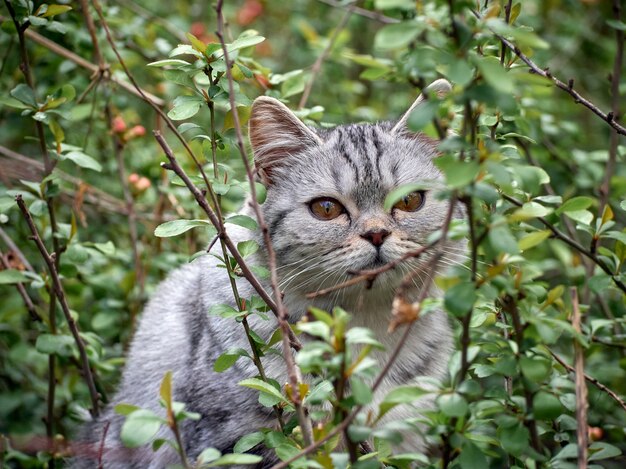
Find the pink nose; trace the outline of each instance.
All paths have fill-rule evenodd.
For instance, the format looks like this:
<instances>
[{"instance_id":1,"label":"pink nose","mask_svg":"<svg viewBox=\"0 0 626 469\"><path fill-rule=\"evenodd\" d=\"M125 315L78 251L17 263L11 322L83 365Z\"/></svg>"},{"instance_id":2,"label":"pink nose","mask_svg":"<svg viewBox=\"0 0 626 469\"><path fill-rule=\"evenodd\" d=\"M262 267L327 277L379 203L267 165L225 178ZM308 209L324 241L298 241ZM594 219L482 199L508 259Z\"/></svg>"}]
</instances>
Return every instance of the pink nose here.
<instances>
[{"instance_id":1,"label":"pink nose","mask_svg":"<svg viewBox=\"0 0 626 469\"><path fill-rule=\"evenodd\" d=\"M381 246L384 242L385 238L389 236L390 232L384 229L378 230L372 230L367 232L360 235L362 238L368 240L373 246L377 247Z\"/></svg>"}]
</instances>

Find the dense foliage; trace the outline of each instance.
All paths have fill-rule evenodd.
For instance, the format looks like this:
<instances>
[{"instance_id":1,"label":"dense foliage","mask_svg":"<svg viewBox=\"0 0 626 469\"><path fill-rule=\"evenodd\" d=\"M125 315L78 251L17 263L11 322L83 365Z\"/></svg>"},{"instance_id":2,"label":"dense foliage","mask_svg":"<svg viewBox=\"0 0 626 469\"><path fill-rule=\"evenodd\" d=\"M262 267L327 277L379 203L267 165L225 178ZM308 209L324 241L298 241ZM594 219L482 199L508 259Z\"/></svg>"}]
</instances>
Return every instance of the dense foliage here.
<instances>
[{"instance_id":1,"label":"dense foliage","mask_svg":"<svg viewBox=\"0 0 626 469\"><path fill-rule=\"evenodd\" d=\"M168 272L202 253L217 232L180 179L159 165L167 159L150 131L160 129L184 169L226 218L235 213L250 189L238 145L238 124L245 126L253 98L266 94L287 102L308 123L320 126L397 118L427 84L443 76L455 85L447 97L430 99L409 121L410 128L442 139L438 164L447 177L450 199L464 206L469 218L438 235L468 238L468 260L433 281L446 292L442 302L456 328L458 349L449 366L449 378L437 388L437 408L421 417L433 453L394 454L392 447L403 431L415 431L415 420L387 427L358 412L346 429L349 445L337 447L338 436L291 465L295 467L461 467L577 467L625 467L626 439L626 343L625 339L626 177L623 112L626 87L621 58L626 24L620 20L620 1L429 1L395 0L277 2L266 0L231 1L224 6L227 57L235 63L229 74L217 31L215 6L203 1L141 2L126 0L48 4L23 0L4 1L0 10L0 409L0 459L12 467L61 466L77 429L93 409L87 369L91 370L101 406L113 392L123 366L123 355L144 302ZM347 313L337 310L330 314L318 310L295 330L316 337L296 356L299 367L315 376L310 389L252 377L241 384L259 390L261 403L281 409L291 419L282 432L256 428L234 448L242 454L260 443L275 449L282 461L292 459L306 446L299 422L291 413L301 393L311 408L316 442L328 436L353 410L373 399L367 383L381 370L365 356L379 345L365 330L350 331ZM171 380L165 369L161 395L169 420L128 407L127 445L148 444L160 424L176 428L176 418L193 418L171 399ZM261 359L279 339L279 333L268 342L252 333L251 350L235 350L206 365L224 371L237 360ZM239 310L223 307L210 311L241 321L253 313L275 320L258 297L239 302ZM417 384L400 388L385 398L380 410L415 399L425 391ZM203 455L204 464L255 463L254 455L222 455L210 447ZM15 200L20 194L51 257L47 265ZM244 258L259 247L250 241L237 247ZM229 222L255 228L255 220L239 216ZM348 396L336 396L337 384L350 380ZM229 273L240 274L236 260L228 254ZM400 331L415 318L395 316ZM202 178L189 153L198 157L207 177ZM423 299L420 312L425 315L436 300ZM56 286L51 271L59 273L63 295ZM256 265L253 272L263 278L269 271ZM166 115L183 140L170 133ZM169 444L181 449L174 430ZM324 411L313 405L330 401ZM586 378L574 370L584 365ZM357 344L361 353L348 353Z\"/></svg>"}]
</instances>

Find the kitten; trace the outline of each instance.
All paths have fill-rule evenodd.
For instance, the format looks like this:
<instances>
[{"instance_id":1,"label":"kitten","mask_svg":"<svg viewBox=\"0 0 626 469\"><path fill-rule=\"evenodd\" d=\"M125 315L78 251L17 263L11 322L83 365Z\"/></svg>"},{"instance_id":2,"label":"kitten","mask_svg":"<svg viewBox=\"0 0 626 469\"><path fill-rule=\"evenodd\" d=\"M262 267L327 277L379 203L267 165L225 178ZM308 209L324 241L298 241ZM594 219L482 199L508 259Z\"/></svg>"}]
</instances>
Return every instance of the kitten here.
<instances>
[{"instance_id":1,"label":"kitten","mask_svg":"<svg viewBox=\"0 0 626 469\"><path fill-rule=\"evenodd\" d=\"M350 278L349 272L378 267L426 243L430 234L441 228L450 204L435 197L434 191L414 193L390 212L383 209L384 198L393 189L406 183L444 179L432 161L437 155L436 142L406 129L407 117L423 100L422 95L397 123L359 124L339 126L329 130L314 130L304 125L288 108L274 98L262 97L254 101L250 122L250 138L258 175L267 188L267 198L262 207L277 257L284 300L292 323L298 320L310 305L329 310L338 304L353 314L351 325L369 327L390 351L400 335L386 333L394 291L408 269L417 271L414 297L424 279L430 279L435 273L424 271L426 261L413 259L378 277L369 290L363 283L308 301L304 295ZM207 446L229 453L240 437L264 426L275 426L272 410L257 404L258 392L236 385L240 380L258 375L250 360L240 360L223 374L213 372L213 362L225 351L234 347L249 349L242 326L235 321L206 314L212 305L234 301L226 274L213 256L204 256L172 273L160 286L146 308L133 339L119 391L104 415L84 432L96 447L102 436L103 422L110 422L105 441L104 461L107 468L148 467L161 468L179 459L167 445L154 453L149 445L131 451L124 448L118 437L124 418L111 411L115 404L128 403L164 414L158 403L159 385L167 369L173 372L174 398L202 416L198 421L184 421L180 430L191 461ZM395 364L377 393L378 401L393 387L422 375L443 378L452 346L451 331L445 314L440 310L419 319ZM285 366L280 356L263 357L267 376L286 382ZM267 340L276 328L276 322L249 317L253 329ZM261 235L236 226L228 232L237 241L255 237L262 244ZM245 279L236 280L243 298L256 294ZM411 434L404 445L413 450L423 449L423 442ZM449 83L440 79L430 87L442 94L450 89ZM461 244L447 241L446 253L461 251ZM93 467L94 461L76 460L75 467ZM158 437L171 438L170 429L163 428ZM262 251L252 263L265 263ZM395 418L405 415L396 408ZM267 454L265 465L274 460ZM242 213L253 213L247 205ZM459 208L454 217L463 216Z\"/></svg>"}]
</instances>

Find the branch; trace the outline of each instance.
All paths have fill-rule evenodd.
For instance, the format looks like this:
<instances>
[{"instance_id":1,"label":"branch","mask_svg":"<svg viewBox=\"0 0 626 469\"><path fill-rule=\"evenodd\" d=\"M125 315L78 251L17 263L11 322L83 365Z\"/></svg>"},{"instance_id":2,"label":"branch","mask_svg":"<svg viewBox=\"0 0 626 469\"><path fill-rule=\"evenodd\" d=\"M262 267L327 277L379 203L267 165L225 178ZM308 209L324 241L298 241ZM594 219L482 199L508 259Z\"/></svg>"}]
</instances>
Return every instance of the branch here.
<instances>
[{"instance_id":1,"label":"branch","mask_svg":"<svg viewBox=\"0 0 626 469\"><path fill-rule=\"evenodd\" d=\"M626 412L626 402L620 396L605 385L595 378L587 374L583 374L585 379L596 386L600 390L608 395ZM554 359L568 371L575 374L576 373L576 369L567 363L553 351L549 350L550 353Z\"/></svg>"},{"instance_id":2,"label":"branch","mask_svg":"<svg viewBox=\"0 0 626 469\"><path fill-rule=\"evenodd\" d=\"M587 420L588 398L588 392L584 376L584 352L582 346L575 337L573 340L575 369L575 385L576 407L577 437L578 463L578 469L587 469L588 445L588 424ZM581 333L581 315L577 291L576 287L571 287L570 291L572 302L573 311L572 316L572 325L575 331L579 334Z\"/></svg>"},{"instance_id":3,"label":"branch","mask_svg":"<svg viewBox=\"0 0 626 469\"><path fill-rule=\"evenodd\" d=\"M609 275L617 287L625 293L626 293L626 284L616 274L611 271L604 261L598 258L596 254L593 253L557 229L553 224L549 222L543 217L537 217L537 219L553 233L554 237L563 241L577 251L590 259L608 275ZM506 200L519 207L521 207L523 204L514 198L503 193L500 195Z\"/></svg>"},{"instance_id":4,"label":"branch","mask_svg":"<svg viewBox=\"0 0 626 469\"><path fill-rule=\"evenodd\" d=\"M341 8L343 9L352 8L353 12L358 15L384 24L392 24L399 23L400 20L385 15L381 13L368 10L360 7L354 6L354 4L349 6L344 3L341 3L335 0L318 0L320 2L336 8Z\"/></svg>"},{"instance_id":5,"label":"branch","mask_svg":"<svg viewBox=\"0 0 626 469\"><path fill-rule=\"evenodd\" d=\"M611 84L612 109L611 110L612 116L616 119L620 117L620 111L619 107L620 99L620 92L619 88L623 63L624 43L624 33L622 29L615 28L616 50L613 71L610 78ZM610 190L610 184L611 178L614 174L614 170L617 158L617 149L619 142L619 136L616 131L612 131L611 134L609 148L609 156L605 170L603 182L600 188L600 201L598 213L602 216L604 209L608 202ZM621 0L613 0L613 16L616 21L621 22Z\"/></svg>"},{"instance_id":6,"label":"branch","mask_svg":"<svg viewBox=\"0 0 626 469\"><path fill-rule=\"evenodd\" d=\"M224 19L222 9L224 0L218 0L216 7L218 26L216 34L220 42L224 56L226 73L229 89L229 95L230 107L237 138L237 145L242 158L250 186L251 196L251 203L261 230L267 252L268 267L270 272L270 281L274 295L278 320L282 333L283 351L293 395L292 401L295 408L305 444L309 444L314 440L310 421L303 406L298 383L301 379L299 370L290 349L289 337L292 332L288 320L288 312L283 302L278 280L276 258L268 228L258 202L256 191L255 180L246 152L239 118L236 107L234 86L231 68L232 63L229 59L229 54L223 37Z\"/></svg>"},{"instance_id":7,"label":"branch","mask_svg":"<svg viewBox=\"0 0 626 469\"><path fill-rule=\"evenodd\" d=\"M571 95L575 102L584 106L590 110L604 121L608 123L616 132L622 135L626 135L626 128L615 121L616 117L612 112L605 113L590 101L586 99L578 92L573 88L574 82L573 78L566 84L557 78L547 69L542 69L529 58L513 43L509 41L501 35L492 30L492 33L507 47L529 67L532 72L550 80L555 86ZM476 11L472 10L472 12L477 19L481 20L482 18Z\"/></svg>"},{"instance_id":8,"label":"branch","mask_svg":"<svg viewBox=\"0 0 626 469\"><path fill-rule=\"evenodd\" d=\"M32 30L26 30L25 35L30 39L54 53L72 62L89 71L94 75L100 73L100 68L96 65L88 61L74 53ZM164 106L165 102L160 98L144 90L139 91L131 84L112 76L108 79L130 93L150 102L157 106Z\"/></svg>"},{"instance_id":9,"label":"branch","mask_svg":"<svg viewBox=\"0 0 626 469\"><path fill-rule=\"evenodd\" d=\"M291 458L275 465L270 469L285 469L293 462L313 452L335 436L345 431L357 415L365 407L362 405L357 405L345 419L324 437L308 446L299 453ZM397 343L387 362L384 367L376 378L372 387L372 392L376 392L386 376L393 366L406 342L414 324L418 319L417 315L413 320L406 323L407 325L400 339ZM422 285L422 289L415 303L420 305L427 296L433 281L433 277L430 277L428 281ZM441 255L436 255L430 261L427 267L435 269Z\"/></svg>"},{"instance_id":10,"label":"branch","mask_svg":"<svg viewBox=\"0 0 626 469\"><path fill-rule=\"evenodd\" d=\"M328 43L325 48L313 64L311 70L311 75L304 89L298 105L298 109L304 108L308 99L314 83L321 69L323 63L330 54L333 47L341 32L345 27L353 12L355 7L354 3L348 7L328 41Z\"/></svg>"},{"instance_id":11,"label":"branch","mask_svg":"<svg viewBox=\"0 0 626 469\"><path fill-rule=\"evenodd\" d=\"M223 238L226 245L231 254L235 259L240 267L246 280L250 283L271 310L277 315L277 308L275 303L254 274L249 268L244 260L239 253L234 243L225 231L219 231L220 223L215 213L202 193L191 181L187 175L178 163L171 149L159 131L153 131L155 138L165 153L169 161L169 164L164 163L161 165L164 169L171 170L180 177L195 198L197 202L207 215L212 224L218 229L219 236ZM298 351L302 346L291 330L289 329L290 332L288 336L291 342L291 347Z\"/></svg>"},{"instance_id":12,"label":"branch","mask_svg":"<svg viewBox=\"0 0 626 469\"><path fill-rule=\"evenodd\" d=\"M81 369L90 393L92 405L91 413L93 417L99 416L98 401L98 394L96 390L93 376L90 366L84 343L81 337L76 323L71 314L55 263L55 259L49 254L40 236L32 218L23 200L21 195L17 195L15 199L22 214L28 225L32 235L32 239L35 243L47 266L53 286L54 292L61 305L62 310L78 349L81 360ZM53 297L50 301L54 302Z\"/></svg>"}]
</instances>

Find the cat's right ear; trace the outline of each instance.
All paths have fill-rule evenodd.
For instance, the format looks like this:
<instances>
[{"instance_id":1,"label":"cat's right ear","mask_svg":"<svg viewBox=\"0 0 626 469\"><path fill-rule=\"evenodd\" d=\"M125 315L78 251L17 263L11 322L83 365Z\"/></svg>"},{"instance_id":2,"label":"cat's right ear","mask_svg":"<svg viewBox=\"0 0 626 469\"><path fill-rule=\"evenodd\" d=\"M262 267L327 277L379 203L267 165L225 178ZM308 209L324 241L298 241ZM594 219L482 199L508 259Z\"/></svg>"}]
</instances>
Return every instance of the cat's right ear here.
<instances>
[{"instance_id":1,"label":"cat's right ear","mask_svg":"<svg viewBox=\"0 0 626 469\"><path fill-rule=\"evenodd\" d=\"M253 103L249 123L249 136L254 155L254 159L258 174L264 184L268 185L272 183L272 172L277 167L289 163L288 159L309 147L321 144L321 138L305 125L282 103L276 99L265 96L257 98Z\"/></svg>"},{"instance_id":2,"label":"cat's right ear","mask_svg":"<svg viewBox=\"0 0 626 469\"><path fill-rule=\"evenodd\" d=\"M416 100L400 119L392 129L392 133L399 134L413 134L409 129L408 131L407 123L410 116L420 105L426 101L425 93L435 93L440 98L441 98L448 94L452 89L452 85L446 79L438 79L433 82L424 89L424 91Z\"/></svg>"}]
</instances>

